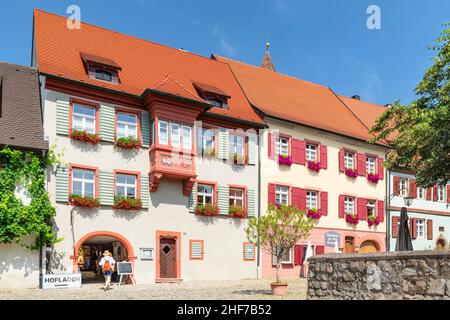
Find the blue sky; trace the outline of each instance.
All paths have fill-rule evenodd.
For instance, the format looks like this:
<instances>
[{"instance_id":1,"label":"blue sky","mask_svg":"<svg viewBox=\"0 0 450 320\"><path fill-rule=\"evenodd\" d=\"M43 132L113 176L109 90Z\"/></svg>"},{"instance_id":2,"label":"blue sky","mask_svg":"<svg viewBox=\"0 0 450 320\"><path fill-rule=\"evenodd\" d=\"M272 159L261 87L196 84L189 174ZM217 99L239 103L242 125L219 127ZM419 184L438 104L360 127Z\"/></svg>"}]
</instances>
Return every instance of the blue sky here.
<instances>
[{"instance_id":1,"label":"blue sky","mask_svg":"<svg viewBox=\"0 0 450 320\"><path fill-rule=\"evenodd\" d=\"M74 0L22 0L2 2L0 14L0 61L29 65L31 52L32 10L38 8L65 16L67 5L76 4L81 7L81 19L86 22L178 48L182 47L187 50L205 56L215 53L259 66L263 56L267 33L271 43L270 51L277 71L331 87L337 93L347 95L359 94L364 100L384 104L400 98L405 104L414 98L413 90L431 63L433 52L427 49L427 45L432 45L442 29L441 23L450 20L450 0L417 1L413 0L309 0L212 1L136 0L123 1L113 0L94 1ZM374 4L381 8L381 30L369 30L366 25L368 6Z\"/></svg>"}]
</instances>

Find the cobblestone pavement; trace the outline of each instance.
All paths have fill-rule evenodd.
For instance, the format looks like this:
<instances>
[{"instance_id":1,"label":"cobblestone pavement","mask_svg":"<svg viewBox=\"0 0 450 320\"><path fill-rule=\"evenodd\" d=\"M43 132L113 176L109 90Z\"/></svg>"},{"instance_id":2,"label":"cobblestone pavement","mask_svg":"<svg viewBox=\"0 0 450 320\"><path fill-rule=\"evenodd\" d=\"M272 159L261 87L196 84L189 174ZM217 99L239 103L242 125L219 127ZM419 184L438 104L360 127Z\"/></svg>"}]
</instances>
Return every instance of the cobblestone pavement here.
<instances>
[{"instance_id":1,"label":"cobblestone pavement","mask_svg":"<svg viewBox=\"0 0 450 320\"><path fill-rule=\"evenodd\" d=\"M0 289L0 300L113 300L117 299L126 300L235 300L255 300L274 299L301 300L306 298L307 283L305 279L287 280L289 287L289 294L284 297L275 297L271 295L270 284L272 280L250 280L228 281L192 281L173 284L129 285L119 287L115 284L112 290L104 292L101 284L87 284L79 289L48 290L30 289L4 290Z\"/></svg>"}]
</instances>

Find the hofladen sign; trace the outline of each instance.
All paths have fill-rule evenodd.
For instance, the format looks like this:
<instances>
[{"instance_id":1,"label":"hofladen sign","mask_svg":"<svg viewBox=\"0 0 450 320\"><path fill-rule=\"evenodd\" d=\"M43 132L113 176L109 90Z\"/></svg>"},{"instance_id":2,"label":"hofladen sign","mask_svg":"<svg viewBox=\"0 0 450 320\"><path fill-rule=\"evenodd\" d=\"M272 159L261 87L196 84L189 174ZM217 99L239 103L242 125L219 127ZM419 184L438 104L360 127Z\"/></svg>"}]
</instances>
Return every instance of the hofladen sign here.
<instances>
[{"instance_id":1,"label":"hofladen sign","mask_svg":"<svg viewBox=\"0 0 450 320\"><path fill-rule=\"evenodd\" d=\"M81 272L76 274L60 274L56 275L54 274L48 275L44 275L42 283L42 289L54 289L77 288L81 288L82 279Z\"/></svg>"}]
</instances>

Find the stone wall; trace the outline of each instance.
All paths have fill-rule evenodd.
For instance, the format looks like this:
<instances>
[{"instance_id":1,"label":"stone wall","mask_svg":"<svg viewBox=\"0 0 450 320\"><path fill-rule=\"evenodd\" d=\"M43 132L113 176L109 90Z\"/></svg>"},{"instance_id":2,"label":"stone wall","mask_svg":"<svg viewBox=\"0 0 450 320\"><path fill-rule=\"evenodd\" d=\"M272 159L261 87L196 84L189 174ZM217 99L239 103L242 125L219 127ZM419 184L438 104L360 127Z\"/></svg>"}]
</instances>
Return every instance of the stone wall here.
<instances>
[{"instance_id":1,"label":"stone wall","mask_svg":"<svg viewBox=\"0 0 450 320\"><path fill-rule=\"evenodd\" d=\"M450 252L417 251L413 252L396 252L376 254L328 254L309 258L308 289L308 299L367 300L400 299L439 299L450 300Z\"/></svg>"}]
</instances>

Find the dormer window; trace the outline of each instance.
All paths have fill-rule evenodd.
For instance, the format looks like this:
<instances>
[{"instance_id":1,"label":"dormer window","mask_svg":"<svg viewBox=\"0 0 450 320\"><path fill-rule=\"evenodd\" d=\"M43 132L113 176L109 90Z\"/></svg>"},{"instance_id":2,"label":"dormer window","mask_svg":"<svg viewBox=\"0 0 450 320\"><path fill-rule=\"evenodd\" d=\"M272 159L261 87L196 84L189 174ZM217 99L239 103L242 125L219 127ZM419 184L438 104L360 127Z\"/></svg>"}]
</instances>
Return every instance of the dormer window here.
<instances>
[{"instance_id":1,"label":"dormer window","mask_svg":"<svg viewBox=\"0 0 450 320\"><path fill-rule=\"evenodd\" d=\"M211 104L216 107L222 108L225 109L227 108L227 104L226 100L221 99L216 97L207 97L206 100Z\"/></svg>"},{"instance_id":2,"label":"dormer window","mask_svg":"<svg viewBox=\"0 0 450 320\"><path fill-rule=\"evenodd\" d=\"M117 63L110 59L89 54L85 53L80 53L83 62L87 73L91 79L110 83L115 84L119 84L119 72L121 68Z\"/></svg>"},{"instance_id":3,"label":"dormer window","mask_svg":"<svg viewBox=\"0 0 450 320\"><path fill-rule=\"evenodd\" d=\"M216 87L212 85L204 84L194 83L194 85L198 92L201 98L202 98L215 107L226 109L228 108L228 99L231 97L228 95L223 91Z\"/></svg>"},{"instance_id":4,"label":"dormer window","mask_svg":"<svg viewBox=\"0 0 450 320\"><path fill-rule=\"evenodd\" d=\"M95 71L95 77L97 80L101 80L109 82L112 82L112 73L104 70L98 69L96 70Z\"/></svg>"}]
</instances>

